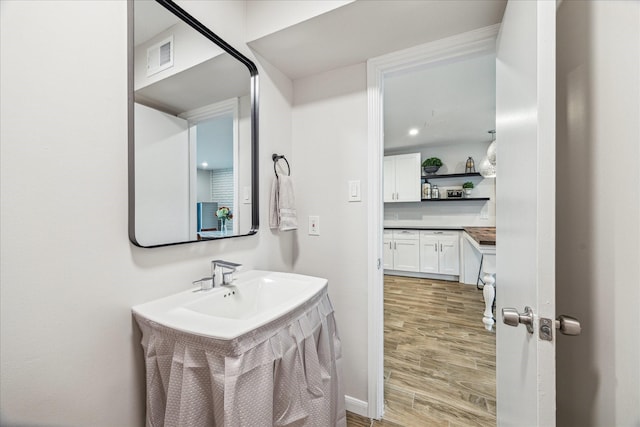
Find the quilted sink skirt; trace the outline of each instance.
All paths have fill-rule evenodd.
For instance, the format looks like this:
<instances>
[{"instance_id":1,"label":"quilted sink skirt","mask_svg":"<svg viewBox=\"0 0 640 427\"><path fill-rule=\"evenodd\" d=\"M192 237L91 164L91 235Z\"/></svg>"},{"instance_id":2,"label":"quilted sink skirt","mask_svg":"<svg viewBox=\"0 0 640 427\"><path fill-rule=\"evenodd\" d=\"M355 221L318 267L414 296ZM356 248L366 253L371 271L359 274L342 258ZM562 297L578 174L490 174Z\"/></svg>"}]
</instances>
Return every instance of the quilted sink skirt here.
<instances>
[{"instance_id":1,"label":"quilted sink skirt","mask_svg":"<svg viewBox=\"0 0 640 427\"><path fill-rule=\"evenodd\" d=\"M135 314L135 318L141 330L146 370L146 426L188 427L209 426L227 427L310 426L324 427L346 425L341 363L341 345L336 326L332 306L325 287L320 293L296 310L253 331L232 340L222 340L185 333L158 324Z\"/></svg>"}]
</instances>

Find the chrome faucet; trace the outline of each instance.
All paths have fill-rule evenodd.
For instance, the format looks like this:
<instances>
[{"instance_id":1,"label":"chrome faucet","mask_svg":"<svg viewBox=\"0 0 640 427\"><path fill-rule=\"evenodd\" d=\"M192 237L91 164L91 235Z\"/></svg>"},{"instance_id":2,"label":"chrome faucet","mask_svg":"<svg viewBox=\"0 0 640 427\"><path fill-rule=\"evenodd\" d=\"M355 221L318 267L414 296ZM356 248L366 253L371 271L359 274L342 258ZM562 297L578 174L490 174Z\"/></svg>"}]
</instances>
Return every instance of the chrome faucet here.
<instances>
[{"instance_id":1,"label":"chrome faucet","mask_svg":"<svg viewBox=\"0 0 640 427\"><path fill-rule=\"evenodd\" d=\"M241 264L233 263L228 261L220 260L211 260L211 276L213 280L213 287L221 286L225 286L229 285L233 282L234 278L234 274L239 267L241 267ZM228 271L224 271L226 268Z\"/></svg>"},{"instance_id":2,"label":"chrome faucet","mask_svg":"<svg viewBox=\"0 0 640 427\"><path fill-rule=\"evenodd\" d=\"M234 274L241 264L234 263L222 260L213 260L211 263L211 276L200 279L192 282L193 285L199 285L200 287L192 292L207 291L217 287L230 285L234 279ZM224 269L230 270L225 272Z\"/></svg>"}]
</instances>

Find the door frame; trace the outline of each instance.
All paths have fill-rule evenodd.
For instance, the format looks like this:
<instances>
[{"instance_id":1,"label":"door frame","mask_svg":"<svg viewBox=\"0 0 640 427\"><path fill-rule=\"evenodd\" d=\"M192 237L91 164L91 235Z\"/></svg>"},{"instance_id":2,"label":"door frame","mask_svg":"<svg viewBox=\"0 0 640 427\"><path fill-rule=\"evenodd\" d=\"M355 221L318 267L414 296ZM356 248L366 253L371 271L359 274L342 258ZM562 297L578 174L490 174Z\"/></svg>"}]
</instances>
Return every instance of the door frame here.
<instances>
[{"instance_id":1,"label":"door frame","mask_svg":"<svg viewBox=\"0 0 640 427\"><path fill-rule=\"evenodd\" d=\"M384 412L384 308L382 256L383 252L383 162L384 158L383 119L383 82L386 75L457 59L462 57L495 52L496 41L500 24L490 26L367 60L368 133L368 160L369 180L368 191L369 195L368 208L368 331L368 397L367 414L369 418L381 419Z\"/></svg>"},{"instance_id":2,"label":"door frame","mask_svg":"<svg viewBox=\"0 0 640 427\"><path fill-rule=\"evenodd\" d=\"M239 98L235 97L182 113L178 117L182 118L188 121L189 127L189 148L190 174L189 178L190 192L190 232L194 234L192 240L196 240L195 233L197 229L197 196L196 192L197 184L197 132L196 130L198 123L219 117L228 114L233 116L232 130L233 158L233 184L234 190L233 201L234 219L236 224L240 225L239 192L239 116L240 102Z\"/></svg>"}]
</instances>

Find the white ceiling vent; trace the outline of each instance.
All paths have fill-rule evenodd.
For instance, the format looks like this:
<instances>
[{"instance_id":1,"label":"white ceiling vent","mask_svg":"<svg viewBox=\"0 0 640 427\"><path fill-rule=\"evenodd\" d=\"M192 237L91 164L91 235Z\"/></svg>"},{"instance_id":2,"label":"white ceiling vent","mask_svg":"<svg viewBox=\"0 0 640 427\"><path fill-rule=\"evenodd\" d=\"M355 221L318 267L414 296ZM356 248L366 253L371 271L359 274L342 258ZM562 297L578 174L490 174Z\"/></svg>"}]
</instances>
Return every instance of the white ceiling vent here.
<instances>
[{"instance_id":1,"label":"white ceiling vent","mask_svg":"<svg viewBox=\"0 0 640 427\"><path fill-rule=\"evenodd\" d=\"M148 77L173 66L174 60L174 43L173 36L171 36L152 46L147 49L147 77Z\"/></svg>"}]
</instances>

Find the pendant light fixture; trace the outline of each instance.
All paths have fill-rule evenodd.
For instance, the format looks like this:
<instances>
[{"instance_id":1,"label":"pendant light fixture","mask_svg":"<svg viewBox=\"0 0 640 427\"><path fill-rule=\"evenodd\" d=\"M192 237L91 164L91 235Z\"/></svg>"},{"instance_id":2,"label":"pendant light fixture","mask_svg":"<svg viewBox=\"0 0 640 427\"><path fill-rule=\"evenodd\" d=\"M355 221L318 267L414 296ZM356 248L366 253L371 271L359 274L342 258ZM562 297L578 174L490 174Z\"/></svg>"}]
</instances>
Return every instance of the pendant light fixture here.
<instances>
[{"instance_id":1,"label":"pendant light fixture","mask_svg":"<svg viewBox=\"0 0 640 427\"><path fill-rule=\"evenodd\" d=\"M492 141L487 150L487 156L484 157L480 164L479 169L481 175L486 178L496 178L496 141L495 137L496 131L492 130L488 132L492 135Z\"/></svg>"}]
</instances>

